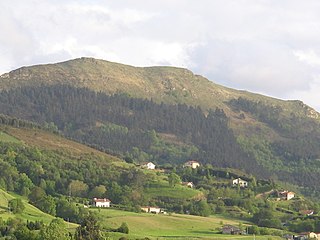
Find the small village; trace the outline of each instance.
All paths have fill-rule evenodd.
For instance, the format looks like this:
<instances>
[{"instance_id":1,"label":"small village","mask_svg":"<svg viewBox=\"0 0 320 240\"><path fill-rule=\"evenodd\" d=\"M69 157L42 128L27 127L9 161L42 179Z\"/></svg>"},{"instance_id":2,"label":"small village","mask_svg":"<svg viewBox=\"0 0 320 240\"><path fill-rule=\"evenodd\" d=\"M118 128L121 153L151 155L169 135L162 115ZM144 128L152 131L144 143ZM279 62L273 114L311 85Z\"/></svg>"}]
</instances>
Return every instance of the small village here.
<instances>
[{"instance_id":1,"label":"small village","mask_svg":"<svg viewBox=\"0 0 320 240\"><path fill-rule=\"evenodd\" d=\"M294 192L287 190L277 191L279 190L273 190L257 195L257 197L269 198L270 200L275 202L284 201L289 201L295 199L296 195ZM233 225L228 224L224 224L220 229L220 234L237 235L248 235L248 227L241 227ZM298 234L288 234L282 235L283 239L290 240L320 239L320 233L308 232L302 232ZM245 189L250 186L250 182L238 177L229 181L229 187L241 189ZM168 214L167 209L156 206L141 206L140 210L145 213L156 214ZM91 207L104 208L108 208L112 207L111 200L104 198L103 199L93 198ZM191 160L186 162L181 166L184 168L190 168L195 170L201 166L200 162L195 160ZM140 165L142 169L153 171L157 170L160 171L165 171L163 170L159 170L155 164L151 162L147 162ZM189 180L185 182L180 182L181 186L189 188L196 188L195 184ZM314 214L313 210L301 210L298 215L305 216L311 216Z\"/></svg>"}]
</instances>

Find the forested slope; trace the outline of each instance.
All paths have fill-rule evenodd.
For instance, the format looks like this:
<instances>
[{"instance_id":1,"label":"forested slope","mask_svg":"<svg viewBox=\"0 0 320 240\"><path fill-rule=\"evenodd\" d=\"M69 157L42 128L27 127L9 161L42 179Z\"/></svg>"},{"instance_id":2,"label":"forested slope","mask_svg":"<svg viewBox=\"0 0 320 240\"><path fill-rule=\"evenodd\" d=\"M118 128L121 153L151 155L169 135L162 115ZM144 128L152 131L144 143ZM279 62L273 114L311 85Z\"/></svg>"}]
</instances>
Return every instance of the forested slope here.
<instances>
[{"instance_id":1,"label":"forested slope","mask_svg":"<svg viewBox=\"0 0 320 240\"><path fill-rule=\"evenodd\" d=\"M3 113L43 124L53 122L59 130L68 136L77 140L104 150L132 158L135 162L150 160L160 163L182 163L192 158L200 159L202 163L210 163L216 166L225 167L232 167L266 175L254 159L243 152L237 143L233 133L228 128L228 120L222 110L211 111L206 115L198 108L189 107L185 105L177 105L157 104L148 100L135 99L122 95L116 95L110 96L102 93L98 93L85 89L74 88L69 86L58 85L49 87L25 88L3 92L0 98L1 106ZM176 142L165 141L167 138L161 138L161 133L170 134L175 138ZM12 108L13 103L16 107ZM250 168L245 167L249 164Z\"/></svg>"}]
</instances>

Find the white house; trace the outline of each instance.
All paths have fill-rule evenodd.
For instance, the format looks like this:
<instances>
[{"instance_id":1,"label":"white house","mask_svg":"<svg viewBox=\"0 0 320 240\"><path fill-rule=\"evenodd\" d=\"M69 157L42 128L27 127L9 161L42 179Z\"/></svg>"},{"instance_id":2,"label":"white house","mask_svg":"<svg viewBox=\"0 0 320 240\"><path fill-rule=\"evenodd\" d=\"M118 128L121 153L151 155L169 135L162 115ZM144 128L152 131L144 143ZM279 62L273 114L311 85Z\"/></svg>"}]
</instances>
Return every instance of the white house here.
<instances>
[{"instance_id":1,"label":"white house","mask_svg":"<svg viewBox=\"0 0 320 240\"><path fill-rule=\"evenodd\" d=\"M145 163L141 166L144 168L154 170L156 166L156 165L151 162L147 162L149 163Z\"/></svg>"},{"instance_id":2,"label":"white house","mask_svg":"<svg viewBox=\"0 0 320 240\"><path fill-rule=\"evenodd\" d=\"M194 186L193 182L182 182L181 184L184 186L186 186L190 188L193 188Z\"/></svg>"},{"instance_id":3,"label":"white house","mask_svg":"<svg viewBox=\"0 0 320 240\"><path fill-rule=\"evenodd\" d=\"M157 207L145 206L140 208L142 209L141 210L147 213L152 213L157 214L161 213L161 208Z\"/></svg>"},{"instance_id":4,"label":"white house","mask_svg":"<svg viewBox=\"0 0 320 240\"><path fill-rule=\"evenodd\" d=\"M295 193L293 192L287 191L283 191L279 193L279 197L280 197L284 200L289 200L295 197Z\"/></svg>"},{"instance_id":5,"label":"white house","mask_svg":"<svg viewBox=\"0 0 320 240\"><path fill-rule=\"evenodd\" d=\"M247 187L248 187L248 182L240 178L236 178L238 179L234 179L232 182L233 187L234 186Z\"/></svg>"},{"instance_id":6,"label":"white house","mask_svg":"<svg viewBox=\"0 0 320 240\"><path fill-rule=\"evenodd\" d=\"M186 162L184 165L184 167L190 167L194 169L200 166L200 163L194 160L193 160Z\"/></svg>"},{"instance_id":7,"label":"white house","mask_svg":"<svg viewBox=\"0 0 320 240\"><path fill-rule=\"evenodd\" d=\"M109 199L105 198L101 199L95 198L93 198L93 205L96 207L110 207L110 205L111 201Z\"/></svg>"}]
</instances>

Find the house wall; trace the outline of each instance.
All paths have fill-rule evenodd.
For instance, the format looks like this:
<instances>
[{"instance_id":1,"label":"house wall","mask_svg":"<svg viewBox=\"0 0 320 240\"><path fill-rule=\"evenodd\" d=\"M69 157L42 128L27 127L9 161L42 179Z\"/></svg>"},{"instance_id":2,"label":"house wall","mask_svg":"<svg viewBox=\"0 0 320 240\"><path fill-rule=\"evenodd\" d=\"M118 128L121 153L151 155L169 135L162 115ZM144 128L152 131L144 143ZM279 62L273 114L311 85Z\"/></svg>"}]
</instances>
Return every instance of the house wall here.
<instances>
[{"instance_id":1,"label":"house wall","mask_svg":"<svg viewBox=\"0 0 320 240\"><path fill-rule=\"evenodd\" d=\"M161 209L160 208L150 207L149 210L150 213L158 213L156 214L160 213Z\"/></svg>"},{"instance_id":2,"label":"house wall","mask_svg":"<svg viewBox=\"0 0 320 240\"><path fill-rule=\"evenodd\" d=\"M95 206L98 207L110 207L110 202L95 202Z\"/></svg>"},{"instance_id":3,"label":"house wall","mask_svg":"<svg viewBox=\"0 0 320 240\"><path fill-rule=\"evenodd\" d=\"M141 207L141 210L148 213L149 211L149 207Z\"/></svg>"},{"instance_id":4,"label":"house wall","mask_svg":"<svg viewBox=\"0 0 320 240\"><path fill-rule=\"evenodd\" d=\"M147 165L147 169L155 169L155 165L152 163L148 163Z\"/></svg>"},{"instance_id":5,"label":"house wall","mask_svg":"<svg viewBox=\"0 0 320 240\"><path fill-rule=\"evenodd\" d=\"M196 168L200 166L199 163L192 163L191 167L194 168Z\"/></svg>"},{"instance_id":6,"label":"house wall","mask_svg":"<svg viewBox=\"0 0 320 240\"><path fill-rule=\"evenodd\" d=\"M287 196L287 200L289 200L293 198L294 198L295 195L292 193L288 193Z\"/></svg>"}]
</instances>

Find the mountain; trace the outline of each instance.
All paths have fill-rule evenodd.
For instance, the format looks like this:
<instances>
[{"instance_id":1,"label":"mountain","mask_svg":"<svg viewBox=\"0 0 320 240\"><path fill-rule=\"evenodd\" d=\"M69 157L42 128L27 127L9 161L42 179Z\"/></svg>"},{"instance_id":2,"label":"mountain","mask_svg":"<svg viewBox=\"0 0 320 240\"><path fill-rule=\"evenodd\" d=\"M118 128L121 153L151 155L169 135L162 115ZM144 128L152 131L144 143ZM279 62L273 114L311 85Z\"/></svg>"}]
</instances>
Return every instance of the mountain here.
<instances>
[{"instance_id":1,"label":"mountain","mask_svg":"<svg viewBox=\"0 0 320 240\"><path fill-rule=\"evenodd\" d=\"M141 68L89 58L81 58L60 63L34 66L21 68L0 76L0 113L33 121L55 127L67 136L77 140L135 161L151 160L161 163L180 163L190 158L198 158L203 162L222 167L232 167L242 169L257 176L271 177L303 186L311 191L318 188L315 184L319 173L318 160L320 156L320 114L300 101L285 101L256 94L223 87L186 69L170 67L149 67Z\"/></svg>"},{"instance_id":2,"label":"mountain","mask_svg":"<svg viewBox=\"0 0 320 240\"><path fill-rule=\"evenodd\" d=\"M252 101L261 101L273 106L281 106L285 112L294 112L314 118L319 119L320 115L311 108L298 101L284 101L245 91L236 90L219 85L201 76L197 75L186 69L171 67L136 67L90 58L81 58L54 64L40 65L28 67L23 67L0 76L0 89L6 90L19 87L30 86L64 84L71 85L78 88L85 87L95 91L100 91L108 94L119 93L125 93L132 97L153 99L158 102L173 103L185 103L189 105L200 106L204 109L223 108L227 113L230 108L226 103L231 100L242 97Z\"/></svg>"},{"instance_id":3,"label":"mountain","mask_svg":"<svg viewBox=\"0 0 320 240\"><path fill-rule=\"evenodd\" d=\"M46 86L60 84L64 84L73 86L77 88L85 87L94 91L100 91L107 94L122 93L128 94L131 97L152 99L157 102L163 102L171 104L183 103L194 106L199 106L204 110L218 108L223 109L230 118L231 122L231 127L237 132L245 134L255 131L255 127L264 128L269 127L260 124L255 118L249 115L247 120L239 119L239 114L232 109L228 103L231 100L242 98L255 102L260 102L272 107L280 107L282 111L280 115L289 116L292 114L299 117L305 117L320 120L320 114L300 101L285 101L256 94L245 91L236 90L219 85L201 76L197 75L186 69L171 67L136 67L90 58L80 58L74 60L53 64L39 65L28 67L23 67L0 76L0 89L5 90L28 86ZM278 137L276 133L272 133L272 137ZM273 131L269 128L269 132Z\"/></svg>"}]
</instances>

